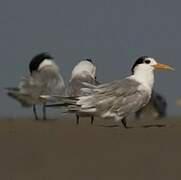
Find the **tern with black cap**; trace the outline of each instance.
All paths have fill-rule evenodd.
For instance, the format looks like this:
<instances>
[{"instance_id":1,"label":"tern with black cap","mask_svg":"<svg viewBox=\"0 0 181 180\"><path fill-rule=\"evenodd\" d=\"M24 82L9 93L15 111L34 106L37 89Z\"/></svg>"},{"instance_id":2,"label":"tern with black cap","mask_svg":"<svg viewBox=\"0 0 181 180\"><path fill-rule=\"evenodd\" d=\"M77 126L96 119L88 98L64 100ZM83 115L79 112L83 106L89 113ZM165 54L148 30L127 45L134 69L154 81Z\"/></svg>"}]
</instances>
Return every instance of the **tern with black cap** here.
<instances>
[{"instance_id":1,"label":"tern with black cap","mask_svg":"<svg viewBox=\"0 0 181 180\"><path fill-rule=\"evenodd\" d=\"M109 83L98 85L89 85L89 90L90 94L85 95L77 97L69 100L68 112L85 113L94 116L98 116L102 118L111 118L117 121L121 121L125 128L127 128L127 124L126 119L131 113L134 113L145 106L150 100L154 83L154 70L157 69L170 70L174 70L171 66L164 64L159 63L153 58L147 56L143 56L138 58L134 64L132 68L132 75L122 80L116 80ZM43 98L47 99L51 98L51 96L40 96ZM55 96L58 98L62 101L62 97Z\"/></svg>"},{"instance_id":2,"label":"tern with black cap","mask_svg":"<svg viewBox=\"0 0 181 180\"><path fill-rule=\"evenodd\" d=\"M45 94L54 94L61 95L64 93L65 87L63 79L60 73L59 68L53 60L53 58L50 54L46 53L41 53L37 55L30 61L29 67L30 75L23 77L19 84L20 85L16 88L6 88L7 90L7 94L11 97L17 100L25 107L33 107L34 116L38 121L38 116L36 110L36 105L38 104L42 104L43 106L43 119L46 119L46 109L45 104L46 102L41 101L39 97L42 93Z\"/></svg>"}]
</instances>

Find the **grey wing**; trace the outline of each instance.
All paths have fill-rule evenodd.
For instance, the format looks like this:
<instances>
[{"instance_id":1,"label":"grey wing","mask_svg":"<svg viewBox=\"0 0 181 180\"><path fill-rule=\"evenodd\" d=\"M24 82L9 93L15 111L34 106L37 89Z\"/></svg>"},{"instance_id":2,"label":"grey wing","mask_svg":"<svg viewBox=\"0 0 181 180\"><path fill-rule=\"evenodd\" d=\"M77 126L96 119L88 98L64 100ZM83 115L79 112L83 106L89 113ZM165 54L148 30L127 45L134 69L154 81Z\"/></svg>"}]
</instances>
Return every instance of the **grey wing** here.
<instances>
[{"instance_id":1,"label":"grey wing","mask_svg":"<svg viewBox=\"0 0 181 180\"><path fill-rule=\"evenodd\" d=\"M47 68L37 72L33 72L31 76L27 76L23 77L19 84L18 88L14 89L15 88L8 88L8 90L7 94L11 97L17 100L24 106L30 106L34 104L41 103L43 102L40 99L40 95L63 95L64 93L65 88L63 79L59 73L59 72L54 70L54 69L47 67Z\"/></svg>"},{"instance_id":2,"label":"grey wing","mask_svg":"<svg viewBox=\"0 0 181 180\"><path fill-rule=\"evenodd\" d=\"M162 117L166 116L167 104L167 102L165 98L160 94L154 91L152 93L151 102L150 102L155 109L158 113L159 116Z\"/></svg>"},{"instance_id":3,"label":"grey wing","mask_svg":"<svg viewBox=\"0 0 181 180\"><path fill-rule=\"evenodd\" d=\"M73 97L80 96L81 94L81 88L83 88L83 86L82 82L78 79L74 79L70 81L67 87L66 92L68 96Z\"/></svg>"},{"instance_id":4,"label":"grey wing","mask_svg":"<svg viewBox=\"0 0 181 180\"><path fill-rule=\"evenodd\" d=\"M88 86L91 85L97 85L98 83L98 81L90 76L87 75L87 76L82 77L78 76L73 78L75 79L72 79L69 83L66 91L68 96L73 97L75 97L85 95L88 93L87 90Z\"/></svg>"},{"instance_id":5,"label":"grey wing","mask_svg":"<svg viewBox=\"0 0 181 180\"><path fill-rule=\"evenodd\" d=\"M7 88L7 95L15 99L21 103L23 107L24 106L33 106L31 105L36 104L39 98L39 94L41 94L41 89L38 87L41 87L41 83L37 83L31 76L26 76L25 78L24 76L20 82L19 86L16 88Z\"/></svg>"},{"instance_id":6,"label":"grey wing","mask_svg":"<svg viewBox=\"0 0 181 180\"><path fill-rule=\"evenodd\" d=\"M136 118L140 118L142 116L144 117L145 115L156 118L157 117L165 117L167 112L167 102L165 98L161 95L153 90L152 93L151 99L150 100L148 104L137 112L136 113Z\"/></svg>"},{"instance_id":7,"label":"grey wing","mask_svg":"<svg viewBox=\"0 0 181 180\"><path fill-rule=\"evenodd\" d=\"M146 92L142 91L138 91L138 88L141 84L137 82L132 80L126 79L125 80L119 81L114 81L110 83L104 84L97 86L93 89L93 94L88 96L80 97L78 102L76 103L81 106L81 111L85 111L94 112L94 113L98 112L100 116L104 117L109 116L114 116L114 114L121 116L126 116L128 113L137 111L137 110L149 102L149 96Z\"/></svg>"},{"instance_id":8,"label":"grey wing","mask_svg":"<svg viewBox=\"0 0 181 180\"><path fill-rule=\"evenodd\" d=\"M128 113L133 113L138 111L139 109L143 107L148 103L150 98L146 91L137 91L132 94L129 94L125 96L121 97L118 97L114 102L116 103L110 108L110 112L112 112L118 114L120 116L126 116L130 114Z\"/></svg>"},{"instance_id":9,"label":"grey wing","mask_svg":"<svg viewBox=\"0 0 181 180\"><path fill-rule=\"evenodd\" d=\"M22 106L28 107L33 105L32 104L30 100L29 101L29 96L28 96L25 94L20 93L20 89L18 88L12 87L8 87L7 89L6 87L7 93L7 94L10 98L11 97L16 100L20 102Z\"/></svg>"},{"instance_id":10,"label":"grey wing","mask_svg":"<svg viewBox=\"0 0 181 180\"><path fill-rule=\"evenodd\" d=\"M50 67L38 72L38 73L33 74L33 78L36 79L39 83L41 80L41 85L43 88L41 92L41 94L46 95L46 94L51 95L63 95L65 91L65 86L64 81L59 71L56 71Z\"/></svg>"}]
</instances>

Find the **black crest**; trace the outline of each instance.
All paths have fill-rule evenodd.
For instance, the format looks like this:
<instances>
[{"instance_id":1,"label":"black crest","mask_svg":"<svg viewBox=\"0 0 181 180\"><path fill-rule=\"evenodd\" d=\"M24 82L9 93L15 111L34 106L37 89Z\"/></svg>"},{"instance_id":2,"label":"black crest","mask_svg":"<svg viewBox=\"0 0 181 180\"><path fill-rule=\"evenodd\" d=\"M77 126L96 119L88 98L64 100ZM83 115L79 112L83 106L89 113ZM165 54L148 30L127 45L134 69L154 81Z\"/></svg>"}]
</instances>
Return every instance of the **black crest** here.
<instances>
[{"instance_id":1,"label":"black crest","mask_svg":"<svg viewBox=\"0 0 181 180\"><path fill-rule=\"evenodd\" d=\"M29 67L30 73L34 72L32 71L37 71L39 67L40 64L46 59L54 59L47 53L42 53L40 54L39 54L34 57L33 58L30 62Z\"/></svg>"},{"instance_id":2,"label":"black crest","mask_svg":"<svg viewBox=\"0 0 181 180\"><path fill-rule=\"evenodd\" d=\"M142 64L147 57L148 59L148 56L142 56L138 58L132 67L131 72L132 70L132 75L134 73L134 69L138 64Z\"/></svg>"},{"instance_id":3,"label":"black crest","mask_svg":"<svg viewBox=\"0 0 181 180\"><path fill-rule=\"evenodd\" d=\"M87 61L93 64L93 63L92 59L84 59Z\"/></svg>"}]
</instances>

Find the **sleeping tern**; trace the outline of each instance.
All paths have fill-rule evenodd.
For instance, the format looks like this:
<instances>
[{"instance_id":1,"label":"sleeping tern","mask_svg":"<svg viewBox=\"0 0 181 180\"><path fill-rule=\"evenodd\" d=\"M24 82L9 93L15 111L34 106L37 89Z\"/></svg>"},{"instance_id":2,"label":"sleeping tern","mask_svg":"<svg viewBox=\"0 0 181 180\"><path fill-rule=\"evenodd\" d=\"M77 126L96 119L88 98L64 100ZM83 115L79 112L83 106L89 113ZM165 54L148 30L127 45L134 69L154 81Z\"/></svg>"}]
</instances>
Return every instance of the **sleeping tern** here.
<instances>
[{"instance_id":1,"label":"sleeping tern","mask_svg":"<svg viewBox=\"0 0 181 180\"><path fill-rule=\"evenodd\" d=\"M85 59L81 61L73 68L70 80L66 90L67 96L72 97L76 97L85 95L85 92L81 90L81 89L86 87L83 82L85 82L94 85L98 85L98 81L96 79L96 67L91 59ZM86 116L86 113L76 113L76 124L79 124L79 116ZM91 116L91 124L93 124L94 118L94 116Z\"/></svg>"},{"instance_id":2,"label":"sleeping tern","mask_svg":"<svg viewBox=\"0 0 181 180\"><path fill-rule=\"evenodd\" d=\"M69 98L73 97L72 98L81 96L86 95L86 92L83 91L83 87L84 88L87 86L83 83L86 83L94 85L98 85L99 83L96 79L96 67L91 59L83 59L77 64L75 66L72 71L70 79L65 91L65 96L68 96ZM91 115L89 115L85 113L76 112L76 124L79 124L79 120L80 116L83 117L89 116ZM55 102L58 100L54 99L55 103L53 104L48 104L45 106L50 107L56 107L63 106ZM91 116L91 125L94 121L94 116Z\"/></svg>"},{"instance_id":3,"label":"sleeping tern","mask_svg":"<svg viewBox=\"0 0 181 180\"><path fill-rule=\"evenodd\" d=\"M45 102L42 102L39 97L42 94L47 94L52 95L50 94L62 95L64 92L65 88L64 81L60 73L59 68L53 60L53 58L47 53L43 53L36 55L30 62L29 67L30 75L23 77L19 84L19 86L14 88L14 87L7 88L6 87L8 96L12 97L20 102L22 106L27 107L33 107L34 116L37 121L38 117L36 109L36 105L38 104L42 104L43 106L43 119L46 119L46 111Z\"/></svg>"}]
</instances>

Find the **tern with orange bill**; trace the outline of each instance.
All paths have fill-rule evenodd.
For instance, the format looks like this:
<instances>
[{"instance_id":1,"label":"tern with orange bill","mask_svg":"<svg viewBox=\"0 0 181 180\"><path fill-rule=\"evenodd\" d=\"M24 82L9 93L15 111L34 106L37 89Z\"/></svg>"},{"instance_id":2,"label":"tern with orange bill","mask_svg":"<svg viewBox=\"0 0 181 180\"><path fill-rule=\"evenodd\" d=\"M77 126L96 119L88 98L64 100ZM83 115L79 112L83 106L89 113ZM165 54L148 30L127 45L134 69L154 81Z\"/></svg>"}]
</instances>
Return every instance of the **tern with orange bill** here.
<instances>
[{"instance_id":1,"label":"tern with orange bill","mask_svg":"<svg viewBox=\"0 0 181 180\"><path fill-rule=\"evenodd\" d=\"M132 67L132 73L133 74L122 80L116 80L109 83L98 85L88 85L86 82L87 88L83 91L87 90L88 94L71 99L66 101L66 105L69 103L67 107L67 111L70 112L82 113L86 113L92 116L98 116L105 119L110 118L114 119L116 121L121 121L124 127L128 129L126 118L131 114L136 112L145 106L150 100L154 83L154 70L156 69L171 70L175 70L170 66L165 64L161 64L157 62L154 58L146 56L141 56L143 57L138 58ZM65 100L65 99L59 96L53 96L61 101ZM46 96L40 96L46 99L53 98L50 96Z\"/></svg>"}]
</instances>

